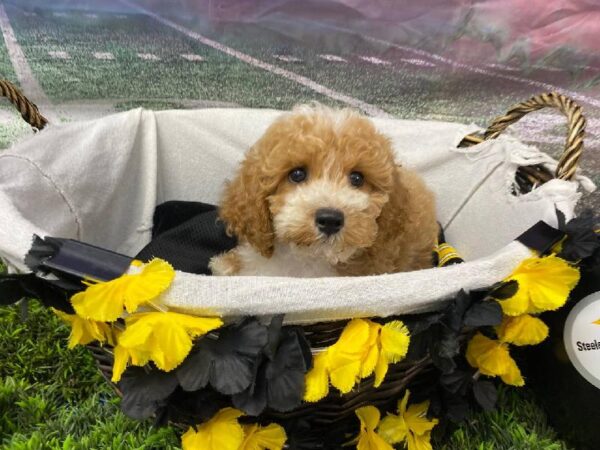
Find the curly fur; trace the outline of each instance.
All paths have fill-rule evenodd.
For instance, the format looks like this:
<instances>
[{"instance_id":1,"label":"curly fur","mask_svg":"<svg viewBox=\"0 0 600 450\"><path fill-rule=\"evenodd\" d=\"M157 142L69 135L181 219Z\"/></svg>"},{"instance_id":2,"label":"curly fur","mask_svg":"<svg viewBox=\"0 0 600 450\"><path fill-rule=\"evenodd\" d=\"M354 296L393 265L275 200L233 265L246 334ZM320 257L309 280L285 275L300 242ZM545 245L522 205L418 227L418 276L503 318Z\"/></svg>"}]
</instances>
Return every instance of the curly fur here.
<instances>
[{"instance_id":1,"label":"curly fur","mask_svg":"<svg viewBox=\"0 0 600 450\"><path fill-rule=\"evenodd\" d=\"M370 120L348 109L337 110L318 105L299 106L276 120L248 152L236 176L226 187L220 207L220 217L227 225L228 232L237 236L241 243L237 248L212 260L211 267L215 275L268 275L313 276L378 274L421 269L431 266L431 254L437 234L434 197L417 174L396 164L389 139L378 132ZM345 222L341 231L333 236L322 235L315 225L314 216L318 208L335 208L344 212ZM289 181L288 173L297 166L308 170L307 180L297 184ZM348 176L353 170L362 173L365 181L361 187L351 186Z\"/></svg>"}]
</instances>

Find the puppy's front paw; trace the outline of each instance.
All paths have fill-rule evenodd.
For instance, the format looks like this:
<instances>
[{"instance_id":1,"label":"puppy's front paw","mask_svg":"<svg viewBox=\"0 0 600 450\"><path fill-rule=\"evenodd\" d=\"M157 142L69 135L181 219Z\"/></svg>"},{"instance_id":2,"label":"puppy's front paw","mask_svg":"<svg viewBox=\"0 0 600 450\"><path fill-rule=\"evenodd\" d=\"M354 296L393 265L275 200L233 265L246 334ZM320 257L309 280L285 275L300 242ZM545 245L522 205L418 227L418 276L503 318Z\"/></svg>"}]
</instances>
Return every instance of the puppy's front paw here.
<instances>
[{"instance_id":1,"label":"puppy's front paw","mask_svg":"<svg viewBox=\"0 0 600 450\"><path fill-rule=\"evenodd\" d=\"M241 262L239 256L235 250L231 250L231 251L215 256L211 259L209 263L209 267L213 275L218 276L230 276L235 275L239 273L241 269Z\"/></svg>"}]
</instances>

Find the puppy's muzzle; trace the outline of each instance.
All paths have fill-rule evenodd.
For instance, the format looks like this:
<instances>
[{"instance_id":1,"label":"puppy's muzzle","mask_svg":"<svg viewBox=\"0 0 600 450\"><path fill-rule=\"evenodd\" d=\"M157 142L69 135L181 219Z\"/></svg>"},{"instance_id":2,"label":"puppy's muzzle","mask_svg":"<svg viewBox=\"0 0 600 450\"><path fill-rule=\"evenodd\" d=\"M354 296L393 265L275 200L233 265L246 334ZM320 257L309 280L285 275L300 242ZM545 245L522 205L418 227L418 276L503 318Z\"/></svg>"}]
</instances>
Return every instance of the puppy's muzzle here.
<instances>
[{"instance_id":1,"label":"puppy's muzzle","mask_svg":"<svg viewBox=\"0 0 600 450\"><path fill-rule=\"evenodd\" d=\"M337 209L329 208L319 208L315 214L315 223L319 231L328 236L338 233L344 227L344 216L343 212Z\"/></svg>"}]
</instances>

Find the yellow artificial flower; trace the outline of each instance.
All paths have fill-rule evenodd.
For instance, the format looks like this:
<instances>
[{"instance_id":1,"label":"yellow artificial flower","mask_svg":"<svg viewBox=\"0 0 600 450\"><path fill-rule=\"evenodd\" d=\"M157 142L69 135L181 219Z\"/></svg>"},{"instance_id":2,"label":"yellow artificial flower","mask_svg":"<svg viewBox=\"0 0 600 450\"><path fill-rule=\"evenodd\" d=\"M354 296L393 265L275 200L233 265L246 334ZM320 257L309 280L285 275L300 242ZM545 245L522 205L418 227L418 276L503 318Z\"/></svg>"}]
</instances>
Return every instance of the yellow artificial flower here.
<instances>
[{"instance_id":1,"label":"yellow artificial flower","mask_svg":"<svg viewBox=\"0 0 600 450\"><path fill-rule=\"evenodd\" d=\"M427 413L429 406L429 401L423 402L418 404L414 404L407 408L410 393L407 389L403 398L398 403L398 415L388 414L381 422L378 428L378 433L384 440L390 444L396 444L405 441L407 445L408 450L432 450L430 441L431 431L438 423L438 419L427 419Z\"/></svg>"},{"instance_id":2,"label":"yellow artificial flower","mask_svg":"<svg viewBox=\"0 0 600 450\"><path fill-rule=\"evenodd\" d=\"M393 450L393 447L384 440L375 430L379 424L380 418L380 412L375 406L366 406L357 409L355 413L359 419L361 425L360 432L358 437L357 450Z\"/></svg>"},{"instance_id":3,"label":"yellow artificial flower","mask_svg":"<svg viewBox=\"0 0 600 450\"><path fill-rule=\"evenodd\" d=\"M113 336L111 328L108 324L82 318L76 315L71 315L53 308L54 313L64 321L70 324L71 330L68 346L68 348L73 348L77 345L86 345L94 341L107 342L111 345L113 345Z\"/></svg>"},{"instance_id":4,"label":"yellow artificial flower","mask_svg":"<svg viewBox=\"0 0 600 450\"><path fill-rule=\"evenodd\" d=\"M358 380L372 375L375 371L375 388L381 384L387 372L389 364L398 362L406 355L410 340L408 330L401 321L393 321L383 325L364 319L354 319L348 323L337 342L321 353L315 356L313 362L313 367L307 374L305 380L306 389L304 399L310 402L318 401L329 393L329 382L343 394L350 392Z\"/></svg>"},{"instance_id":5,"label":"yellow artificial flower","mask_svg":"<svg viewBox=\"0 0 600 450\"><path fill-rule=\"evenodd\" d=\"M477 333L468 344L466 354L466 359L472 367L478 368L483 375L490 376L500 376L505 383L516 386L524 386L524 381L517 365L509 353L507 344L502 342L493 340L486 337L480 333Z\"/></svg>"},{"instance_id":6,"label":"yellow artificial flower","mask_svg":"<svg viewBox=\"0 0 600 450\"><path fill-rule=\"evenodd\" d=\"M545 340L548 335L548 327L541 319L527 314L515 317L505 316L500 324L496 329L497 334L500 341L520 346L529 345L535 345Z\"/></svg>"},{"instance_id":7,"label":"yellow artificial flower","mask_svg":"<svg viewBox=\"0 0 600 450\"><path fill-rule=\"evenodd\" d=\"M157 297L168 288L175 276L175 272L172 266L164 260L156 258L138 268L133 265L130 272L110 281L93 283L88 283L87 289L74 295L70 300L77 314L84 318L104 322L111 322L117 320L123 313L124 308L130 313L135 312L140 305Z\"/></svg>"},{"instance_id":8,"label":"yellow artificial flower","mask_svg":"<svg viewBox=\"0 0 600 450\"><path fill-rule=\"evenodd\" d=\"M328 357L327 350L318 354L313 357L313 368L305 375L305 389L304 400L308 402L316 402L327 396L329 392L329 380Z\"/></svg>"},{"instance_id":9,"label":"yellow artificial flower","mask_svg":"<svg viewBox=\"0 0 600 450\"><path fill-rule=\"evenodd\" d=\"M499 302L505 315L516 316L528 313L535 313L550 310L555 310L564 305L570 292L578 282L580 276L579 270L555 255L540 258L535 257L524 260L517 268L505 281L514 280L518 282L518 290L512 297Z\"/></svg>"},{"instance_id":10,"label":"yellow artificial flower","mask_svg":"<svg viewBox=\"0 0 600 450\"><path fill-rule=\"evenodd\" d=\"M244 413L233 408L224 408L215 414L211 419L197 427L196 431L191 426L188 430L182 437L182 450L238 450L244 440L244 432L242 427L237 420Z\"/></svg>"},{"instance_id":11,"label":"yellow artificial flower","mask_svg":"<svg viewBox=\"0 0 600 450\"><path fill-rule=\"evenodd\" d=\"M383 381L388 369L388 365L396 363L403 359L406 355L409 346L410 340L409 332L406 326L400 321L396 321L387 322L380 330L380 349L378 361L375 370L375 379L374 386L379 387Z\"/></svg>"},{"instance_id":12,"label":"yellow artificial flower","mask_svg":"<svg viewBox=\"0 0 600 450\"><path fill-rule=\"evenodd\" d=\"M243 442L239 448L239 450L281 450L287 439L286 431L279 424L272 423L267 426L263 427L256 424L247 425L243 425L244 434L244 438Z\"/></svg>"},{"instance_id":13,"label":"yellow artificial flower","mask_svg":"<svg viewBox=\"0 0 600 450\"><path fill-rule=\"evenodd\" d=\"M173 312L150 312L133 314L125 319L126 328L117 338L118 343L114 351L113 381L118 382L129 361L134 365L143 365L152 360L160 370L170 371L181 364L192 348L192 338L200 336L221 326L223 322L218 318L208 318L196 317Z\"/></svg>"}]
</instances>

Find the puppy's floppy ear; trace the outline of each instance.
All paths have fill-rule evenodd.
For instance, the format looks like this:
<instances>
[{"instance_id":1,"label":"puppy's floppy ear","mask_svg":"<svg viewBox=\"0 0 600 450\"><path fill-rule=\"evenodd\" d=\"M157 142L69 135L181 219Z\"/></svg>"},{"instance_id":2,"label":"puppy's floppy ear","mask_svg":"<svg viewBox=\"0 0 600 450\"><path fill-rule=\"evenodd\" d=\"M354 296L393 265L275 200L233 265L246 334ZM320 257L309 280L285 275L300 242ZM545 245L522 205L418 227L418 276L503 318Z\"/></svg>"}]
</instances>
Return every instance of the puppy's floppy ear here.
<instances>
[{"instance_id":1,"label":"puppy's floppy ear","mask_svg":"<svg viewBox=\"0 0 600 450\"><path fill-rule=\"evenodd\" d=\"M220 218L226 222L228 233L232 234L242 241L246 241L259 251L263 256L268 257L272 255L274 247L274 231L267 198L273 189L273 184L263 171L265 162L262 157L260 140L255 146L250 149L235 178L227 184L219 211Z\"/></svg>"}]
</instances>

